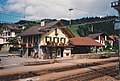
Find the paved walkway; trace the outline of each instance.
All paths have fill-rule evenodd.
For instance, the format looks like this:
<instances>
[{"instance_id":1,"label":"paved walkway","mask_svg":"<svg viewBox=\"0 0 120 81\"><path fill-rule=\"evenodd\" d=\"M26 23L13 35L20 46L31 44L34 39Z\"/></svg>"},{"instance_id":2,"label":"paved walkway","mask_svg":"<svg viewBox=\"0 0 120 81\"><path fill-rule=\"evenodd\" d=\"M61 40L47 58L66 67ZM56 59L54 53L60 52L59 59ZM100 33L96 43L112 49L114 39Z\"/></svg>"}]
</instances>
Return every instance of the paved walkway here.
<instances>
[{"instance_id":1,"label":"paved walkway","mask_svg":"<svg viewBox=\"0 0 120 81\"><path fill-rule=\"evenodd\" d=\"M2 68L6 69L20 67L21 67L23 66L19 64L26 62L30 62L43 61L48 61L46 60L39 59L29 58L23 58L16 56L14 57L1 57L1 60L0 67L4 67Z\"/></svg>"}]
</instances>

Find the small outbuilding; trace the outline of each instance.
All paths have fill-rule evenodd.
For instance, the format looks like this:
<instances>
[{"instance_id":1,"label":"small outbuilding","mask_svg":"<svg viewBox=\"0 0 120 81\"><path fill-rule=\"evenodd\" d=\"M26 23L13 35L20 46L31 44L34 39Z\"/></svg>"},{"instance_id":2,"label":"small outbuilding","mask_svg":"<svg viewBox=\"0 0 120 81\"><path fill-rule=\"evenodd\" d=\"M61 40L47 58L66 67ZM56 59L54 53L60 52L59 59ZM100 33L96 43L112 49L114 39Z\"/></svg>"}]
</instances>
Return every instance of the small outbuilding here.
<instances>
[{"instance_id":1,"label":"small outbuilding","mask_svg":"<svg viewBox=\"0 0 120 81\"><path fill-rule=\"evenodd\" d=\"M74 54L78 54L85 53L90 53L91 52L91 48L94 48L92 50L96 49L95 50L95 52L97 52L97 48L104 46L104 45L101 44L90 38L86 37L82 37L76 36L78 37L70 38L70 45L73 45L74 46L71 51L73 55Z\"/></svg>"}]
</instances>

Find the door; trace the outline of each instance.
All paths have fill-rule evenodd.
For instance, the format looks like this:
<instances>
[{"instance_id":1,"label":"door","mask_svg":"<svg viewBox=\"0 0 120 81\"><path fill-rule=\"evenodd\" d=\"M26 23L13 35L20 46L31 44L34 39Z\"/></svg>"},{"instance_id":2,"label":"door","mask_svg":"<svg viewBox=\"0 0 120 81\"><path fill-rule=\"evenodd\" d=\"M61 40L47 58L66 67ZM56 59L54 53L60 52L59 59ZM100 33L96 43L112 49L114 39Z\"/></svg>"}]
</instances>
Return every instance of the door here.
<instances>
[{"instance_id":1,"label":"door","mask_svg":"<svg viewBox=\"0 0 120 81\"><path fill-rule=\"evenodd\" d=\"M57 57L61 57L61 50L60 47L57 51Z\"/></svg>"}]
</instances>

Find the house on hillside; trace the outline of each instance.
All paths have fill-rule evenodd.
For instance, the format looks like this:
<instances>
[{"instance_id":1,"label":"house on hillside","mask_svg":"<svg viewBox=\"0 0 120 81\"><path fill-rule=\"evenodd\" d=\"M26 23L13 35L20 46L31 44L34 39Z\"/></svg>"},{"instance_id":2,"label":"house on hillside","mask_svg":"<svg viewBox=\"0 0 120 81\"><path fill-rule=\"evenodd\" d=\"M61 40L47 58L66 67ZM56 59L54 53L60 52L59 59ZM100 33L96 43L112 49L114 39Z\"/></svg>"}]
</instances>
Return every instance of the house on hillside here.
<instances>
[{"instance_id":1,"label":"house on hillside","mask_svg":"<svg viewBox=\"0 0 120 81\"><path fill-rule=\"evenodd\" d=\"M114 40L112 41L114 41L118 40L118 36L114 35L112 35L108 36L112 39Z\"/></svg>"},{"instance_id":2,"label":"house on hillside","mask_svg":"<svg viewBox=\"0 0 120 81\"><path fill-rule=\"evenodd\" d=\"M61 21L55 21L48 23L44 22L46 21L41 21L41 24L40 24L36 26L34 26L21 33L20 35L22 39L21 43L20 44L22 49L21 50L22 56L26 56L27 57L32 55L36 56L36 55L40 58L46 58L63 57L70 57L71 55L71 46L69 44L69 38L71 38L75 36L70 32L68 28L65 27L61 28L59 27L64 26Z\"/></svg>"},{"instance_id":3,"label":"house on hillside","mask_svg":"<svg viewBox=\"0 0 120 81\"><path fill-rule=\"evenodd\" d=\"M0 36L0 51L3 45L3 37Z\"/></svg>"},{"instance_id":4,"label":"house on hillside","mask_svg":"<svg viewBox=\"0 0 120 81\"><path fill-rule=\"evenodd\" d=\"M114 40L106 34L104 33L97 33L95 34L89 34L87 37L94 39L94 40L103 45L105 45L105 49L106 48L108 43L112 46L110 47L113 47L113 42Z\"/></svg>"},{"instance_id":5,"label":"house on hillside","mask_svg":"<svg viewBox=\"0 0 120 81\"><path fill-rule=\"evenodd\" d=\"M10 46L8 41L9 39L10 38L15 37L20 33L22 28L23 28L23 25L15 24L4 24L1 29L0 31L1 31L0 35L1 33L1 39L2 37L1 41L3 41L3 42L0 48L2 52L3 51L9 51Z\"/></svg>"},{"instance_id":6,"label":"house on hillside","mask_svg":"<svg viewBox=\"0 0 120 81\"><path fill-rule=\"evenodd\" d=\"M70 45L71 45L75 46L72 48L72 54L79 54L90 53L91 52L91 48L94 48L96 53L98 51L96 50L100 47L101 47L105 46L97 42L90 38L86 37L82 37L76 36L78 37L70 38ZM93 52L93 49L92 50Z\"/></svg>"}]
</instances>

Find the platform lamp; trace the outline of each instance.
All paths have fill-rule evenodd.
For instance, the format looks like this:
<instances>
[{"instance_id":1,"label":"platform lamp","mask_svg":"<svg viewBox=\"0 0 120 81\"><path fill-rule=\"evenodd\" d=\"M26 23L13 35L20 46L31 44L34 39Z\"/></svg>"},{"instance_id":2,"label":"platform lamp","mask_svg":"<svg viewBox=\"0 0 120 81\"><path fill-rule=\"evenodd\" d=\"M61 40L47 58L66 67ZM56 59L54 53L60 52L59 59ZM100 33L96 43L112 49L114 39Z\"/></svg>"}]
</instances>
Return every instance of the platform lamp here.
<instances>
[{"instance_id":1,"label":"platform lamp","mask_svg":"<svg viewBox=\"0 0 120 81\"><path fill-rule=\"evenodd\" d=\"M116 22L115 20L114 27L115 25L115 30L119 30L119 52L118 59L119 57L118 65L118 69L119 73L118 71L119 75L118 73L119 78L118 76L119 80L120 78L120 0L113 2L111 2L111 7L115 9L116 10L117 10L119 17L119 18Z\"/></svg>"},{"instance_id":2,"label":"platform lamp","mask_svg":"<svg viewBox=\"0 0 120 81\"><path fill-rule=\"evenodd\" d=\"M72 13L71 13L73 10L73 8L70 8L69 10L70 14L70 18L69 25L73 24L72 23L71 17Z\"/></svg>"}]
</instances>

